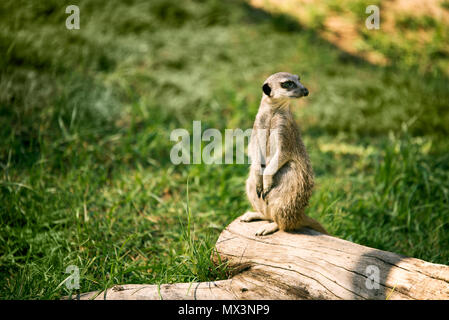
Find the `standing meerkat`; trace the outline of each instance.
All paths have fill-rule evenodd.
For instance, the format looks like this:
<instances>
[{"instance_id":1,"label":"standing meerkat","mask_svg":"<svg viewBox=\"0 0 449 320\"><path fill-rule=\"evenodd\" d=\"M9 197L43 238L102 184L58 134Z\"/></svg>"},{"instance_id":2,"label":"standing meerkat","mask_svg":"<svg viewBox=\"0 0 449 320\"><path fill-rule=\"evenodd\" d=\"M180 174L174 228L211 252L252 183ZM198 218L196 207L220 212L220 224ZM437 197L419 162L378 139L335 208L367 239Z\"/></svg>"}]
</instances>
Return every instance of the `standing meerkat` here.
<instances>
[{"instance_id":1,"label":"standing meerkat","mask_svg":"<svg viewBox=\"0 0 449 320\"><path fill-rule=\"evenodd\" d=\"M263 94L252 132L248 149L251 162L249 176L246 182L246 193L252 206L255 211L247 212L242 216L241 221L248 222L255 220L268 220L273 222L264 225L257 231L255 235L265 235L273 233L279 230L289 231L298 229L302 227L308 227L327 235L326 230L315 220L307 216L305 212L314 184L313 171L297 125L290 110L290 99L307 96L309 92L300 82L299 76L284 72L280 72L269 76L262 86Z\"/></svg>"}]
</instances>

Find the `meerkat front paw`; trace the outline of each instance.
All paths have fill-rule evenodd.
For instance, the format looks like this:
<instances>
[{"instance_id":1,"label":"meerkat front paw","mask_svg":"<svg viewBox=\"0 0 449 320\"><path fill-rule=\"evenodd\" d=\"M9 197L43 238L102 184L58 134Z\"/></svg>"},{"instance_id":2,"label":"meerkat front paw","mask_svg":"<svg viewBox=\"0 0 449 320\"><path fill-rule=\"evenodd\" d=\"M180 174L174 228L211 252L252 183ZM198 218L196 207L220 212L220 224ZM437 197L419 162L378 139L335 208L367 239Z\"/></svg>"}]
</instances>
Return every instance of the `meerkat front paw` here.
<instances>
[{"instance_id":1,"label":"meerkat front paw","mask_svg":"<svg viewBox=\"0 0 449 320\"><path fill-rule=\"evenodd\" d=\"M273 222L271 223L266 224L259 228L255 234L257 236L262 236L271 234L279 230L277 223Z\"/></svg>"},{"instance_id":2,"label":"meerkat front paw","mask_svg":"<svg viewBox=\"0 0 449 320\"><path fill-rule=\"evenodd\" d=\"M261 195L263 200L265 200L269 192L271 191L272 187L268 187L270 188L265 188L262 193L262 195Z\"/></svg>"},{"instance_id":3,"label":"meerkat front paw","mask_svg":"<svg viewBox=\"0 0 449 320\"><path fill-rule=\"evenodd\" d=\"M271 175L264 175L263 178L263 187L262 194L262 198L264 201L268 194L271 190L273 186L273 176Z\"/></svg>"},{"instance_id":4,"label":"meerkat front paw","mask_svg":"<svg viewBox=\"0 0 449 320\"><path fill-rule=\"evenodd\" d=\"M256 184L256 193L258 197L259 198L260 198L263 192L263 181L262 179L258 179L257 183Z\"/></svg>"}]
</instances>

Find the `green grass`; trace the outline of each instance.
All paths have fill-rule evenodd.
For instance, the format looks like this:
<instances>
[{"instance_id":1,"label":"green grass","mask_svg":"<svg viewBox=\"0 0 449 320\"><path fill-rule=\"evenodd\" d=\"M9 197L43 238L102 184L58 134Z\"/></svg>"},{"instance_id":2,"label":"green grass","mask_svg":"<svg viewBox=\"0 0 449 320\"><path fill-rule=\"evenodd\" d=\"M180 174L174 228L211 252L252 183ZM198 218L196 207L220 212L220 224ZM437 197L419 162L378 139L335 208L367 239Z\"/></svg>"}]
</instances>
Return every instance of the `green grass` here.
<instances>
[{"instance_id":1,"label":"green grass","mask_svg":"<svg viewBox=\"0 0 449 320\"><path fill-rule=\"evenodd\" d=\"M269 74L282 70L300 74L312 95L294 105L317 178L317 184L308 213L323 222L332 235L362 244L439 263L449 264L449 159L447 137L449 132L448 79L438 66L424 73L418 65L411 65L407 51L390 67L374 66L340 51L319 37L314 30L300 26L290 17L257 10L240 1L127 1L87 1L80 1L81 30L65 30L65 3L59 2L2 1L0 9L0 299L56 299L71 293L63 284L67 265L77 265L81 271L80 291L85 292L125 283L158 283L200 281L226 278L226 269L212 265L209 258L220 230L250 207L243 191L249 165L173 165L170 161L170 132L177 127L192 131L192 121L200 120L204 129L251 128L261 95L260 85ZM398 52L391 48L391 58Z\"/></svg>"}]
</instances>

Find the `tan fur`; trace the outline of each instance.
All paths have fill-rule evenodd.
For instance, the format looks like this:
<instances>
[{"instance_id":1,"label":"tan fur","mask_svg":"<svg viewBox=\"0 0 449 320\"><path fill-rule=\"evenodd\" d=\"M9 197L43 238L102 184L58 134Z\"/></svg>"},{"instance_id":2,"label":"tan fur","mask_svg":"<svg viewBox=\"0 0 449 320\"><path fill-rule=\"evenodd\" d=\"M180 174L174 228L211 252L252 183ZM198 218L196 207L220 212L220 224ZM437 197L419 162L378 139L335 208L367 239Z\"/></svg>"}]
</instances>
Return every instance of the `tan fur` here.
<instances>
[{"instance_id":1,"label":"tan fur","mask_svg":"<svg viewBox=\"0 0 449 320\"><path fill-rule=\"evenodd\" d=\"M273 222L262 227L255 235L263 235L275 232L279 229L287 231L294 230L304 227L309 227L327 235L326 230L316 221L305 214L305 209L308 204L314 184L314 177L308 154L302 141L299 129L290 110L289 102L291 98L298 98L308 94L307 90L299 81L298 76L288 73L282 72L271 75L265 82L271 89L268 95L264 92L255 121L249 147L249 155L252 161L246 187L247 196L255 212L247 212L241 219L247 222L258 219L268 220ZM281 83L289 80L295 82L296 88L286 89L281 87ZM265 168L260 168L265 164Z\"/></svg>"}]
</instances>

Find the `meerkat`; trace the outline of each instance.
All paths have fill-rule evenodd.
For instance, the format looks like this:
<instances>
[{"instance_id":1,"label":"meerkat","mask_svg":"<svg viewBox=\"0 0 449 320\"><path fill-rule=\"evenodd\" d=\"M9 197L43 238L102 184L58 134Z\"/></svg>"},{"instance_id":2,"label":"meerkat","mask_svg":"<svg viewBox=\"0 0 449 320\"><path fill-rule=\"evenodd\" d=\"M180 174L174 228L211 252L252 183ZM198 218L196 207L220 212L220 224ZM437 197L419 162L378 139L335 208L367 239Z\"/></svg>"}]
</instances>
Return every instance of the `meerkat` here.
<instances>
[{"instance_id":1,"label":"meerkat","mask_svg":"<svg viewBox=\"0 0 449 320\"><path fill-rule=\"evenodd\" d=\"M272 222L265 224L256 232L256 236L267 235L279 230L290 231L304 227L308 227L325 234L329 234L318 222L304 214L314 187L314 176L311 164L298 127L290 110L290 100L308 95L308 89L301 84L299 76L284 72L278 72L267 78L262 87L263 94L253 128L248 148L248 154L251 160L249 176L246 182L246 193L254 211L247 212L242 216L241 221L248 222L255 220L267 220Z\"/></svg>"}]
</instances>

